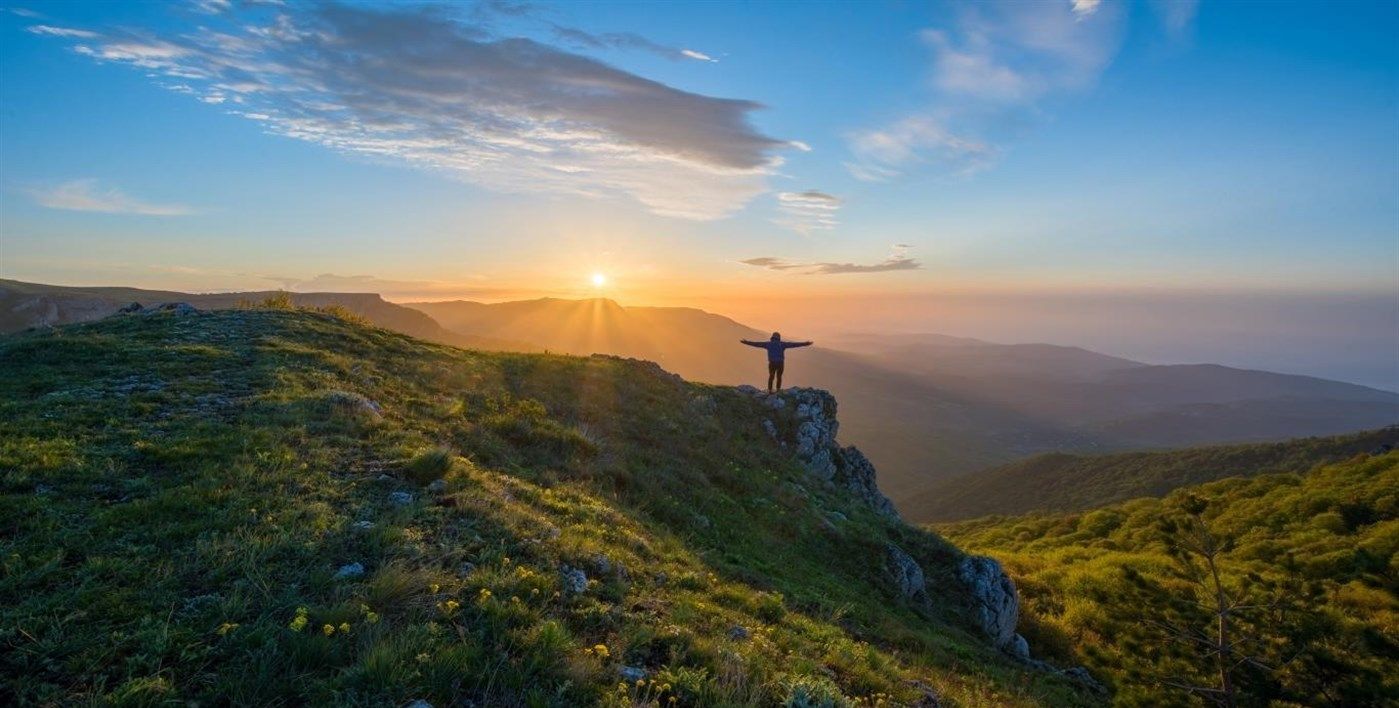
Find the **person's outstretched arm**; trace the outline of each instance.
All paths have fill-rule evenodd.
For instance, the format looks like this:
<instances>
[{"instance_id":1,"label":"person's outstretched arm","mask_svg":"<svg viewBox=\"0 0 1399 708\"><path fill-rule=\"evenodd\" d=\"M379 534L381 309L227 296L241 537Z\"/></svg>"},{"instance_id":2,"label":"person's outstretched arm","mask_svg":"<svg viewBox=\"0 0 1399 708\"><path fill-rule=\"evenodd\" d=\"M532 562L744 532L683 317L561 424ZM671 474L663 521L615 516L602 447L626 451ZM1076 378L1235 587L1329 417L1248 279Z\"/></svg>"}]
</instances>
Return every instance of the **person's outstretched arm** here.
<instances>
[{"instance_id":1,"label":"person's outstretched arm","mask_svg":"<svg viewBox=\"0 0 1399 708\"><path fill-rule=\"evenodd\" d=\"M800 342L788 343L786 347L793 348L810 346L814 343L811 341Z\"/></svg>"},{"instance_id":2,"label":"person's outstretched arm","mask_svg":"<svg viewBox=\"0 0 1399 708\"><path fill-rule=\"evenodd\" d=\"M764 344L760 342L757 342L744 339L741 339L740 342L746 345L757 347L764 347Z\"/></svg>"}]
</instances>

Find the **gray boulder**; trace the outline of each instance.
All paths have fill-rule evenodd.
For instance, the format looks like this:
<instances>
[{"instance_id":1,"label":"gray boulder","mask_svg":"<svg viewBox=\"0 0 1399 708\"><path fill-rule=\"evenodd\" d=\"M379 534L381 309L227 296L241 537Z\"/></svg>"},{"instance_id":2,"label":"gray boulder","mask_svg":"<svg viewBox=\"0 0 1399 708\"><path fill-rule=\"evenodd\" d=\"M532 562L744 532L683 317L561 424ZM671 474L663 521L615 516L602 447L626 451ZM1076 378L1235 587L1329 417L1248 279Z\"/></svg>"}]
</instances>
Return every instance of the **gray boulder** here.
<instances>
[{"instance_id":1,"label":"gray boulder","mask_svg":"<svg viewBox=\"0 0 1399 708\"><path fill-rule=\"evenodd\" d=\"M973 617L976 623L997 648L1014 653L1025 640L1015 632L1019 614L1018 596L1013 582L995 559L983 556L968 556L958 566L958 577L967 589L972 606ZM1028 657L1028 646L1024 653Z\"/></svg>"},{"instance_id":2,"label":"gray boulder","mask_svg":"<svg viewBox=\"0 0 1399 708\"><path fill-rule=\"evenodd\" d=\"M365 572L364 566L361 563L355 562L348 564L342 565L335 574L335 579L353 579L363 576Z\"/></svg>"},{"instance_id":3,"label":"gray boulder","mask_svg":"<svg viewBox=\"0 0 1399 708\"><path fill-rule=\"evenodd\" d=\"M924 602L928 599L926 591L925 576L921 567L909 554L899 547L891 543L885 546L885 572L897 594L903 599L918 602Z\"/></svg>"}]
</instances>

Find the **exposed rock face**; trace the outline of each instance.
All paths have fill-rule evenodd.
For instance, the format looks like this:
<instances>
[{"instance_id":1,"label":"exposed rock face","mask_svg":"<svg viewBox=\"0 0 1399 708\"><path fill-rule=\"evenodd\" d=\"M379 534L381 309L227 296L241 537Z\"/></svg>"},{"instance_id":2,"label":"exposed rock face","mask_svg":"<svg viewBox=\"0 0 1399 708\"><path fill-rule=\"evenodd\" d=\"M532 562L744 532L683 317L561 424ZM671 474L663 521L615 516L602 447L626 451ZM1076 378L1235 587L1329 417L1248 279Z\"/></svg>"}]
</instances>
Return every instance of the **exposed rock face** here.
<instances>
[{"instance_id":1,"label":"exposed rock face","mask_svg":"<svg viewBox=\"0 0 1399 708\"><path fill-rule=\"evenodd\" d=\"M798 458L809 474L821 482L844 488L885 516L895 519L900 518L891 502L877 487L875 468L861 452L853 446L841 447L836 440L839 424L836 418L836 400L830 393L821 389L793 388L765 396L755 388L740 386L738 390L763 398L764 403L773 410L772 418L763 421L764 430L785 447L793 448Z\"/></svg>"},{"instance_id":2,"label":"exposed rock face","mask_svg":"<svg viewBox=\"0 0 1399 708\"><path fill-rule=\"evenodd\" d=\"M975 618L979 626L992 641L995 646L1023 658L1028 658L1028 646L1024 639L1015 632L1019 613L1019 602L1014 583L996 560L983 556L968 556L959 564L958 575L970 594Z\"/></svg>"},{"instance_id":3,"label":"exposed rock face","mask_svg":"<svg viewBox=\"0 0 1399 708\"><path fill-rule=\"evenodd\" d=\"M925 577L921 566L904 550L893 544L887 544L885 548L885 570L898 594L905 600L921 602L927 600Z\"/></svg>"}]
</instances>

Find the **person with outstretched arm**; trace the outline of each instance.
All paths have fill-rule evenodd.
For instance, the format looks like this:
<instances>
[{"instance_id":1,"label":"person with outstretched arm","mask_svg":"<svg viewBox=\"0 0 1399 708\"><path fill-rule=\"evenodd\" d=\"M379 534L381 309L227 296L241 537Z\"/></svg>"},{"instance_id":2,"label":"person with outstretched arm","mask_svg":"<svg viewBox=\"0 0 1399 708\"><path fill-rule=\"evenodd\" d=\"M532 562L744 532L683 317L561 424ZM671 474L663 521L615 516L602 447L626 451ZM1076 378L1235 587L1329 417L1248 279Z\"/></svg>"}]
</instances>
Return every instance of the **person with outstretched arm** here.
<instances>
[{"instance_id":1,"label":"person with outstretched arm","mask_svg":"<svg viewBox=\"0 0 1399 708\"><path fill-rule=\"evenodd\" d=\"M812 341L795 342L782 340L780 333L774 332L769 340L765 342L761 341L740 340L743 344L767 350L768 364L768 378L767 387L769 395L776 390L781 390L785 359L785 349L803 347L813 345ZM776 382L776 389L774 389L774 377Z\"/></svg>"}]
</instances>

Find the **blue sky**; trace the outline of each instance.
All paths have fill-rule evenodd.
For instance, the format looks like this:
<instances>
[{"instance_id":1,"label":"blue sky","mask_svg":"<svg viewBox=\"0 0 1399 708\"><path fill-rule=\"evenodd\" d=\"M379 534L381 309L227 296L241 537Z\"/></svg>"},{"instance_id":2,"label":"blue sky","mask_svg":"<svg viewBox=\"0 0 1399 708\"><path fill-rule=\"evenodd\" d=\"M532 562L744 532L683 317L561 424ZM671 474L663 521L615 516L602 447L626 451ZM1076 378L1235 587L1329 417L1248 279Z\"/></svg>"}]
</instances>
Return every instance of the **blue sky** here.
<instances>
[{"instance_id":1,"label":"blue sky","mask_svg":"<svg viewBox=\"0 0 1399 708\"><path fill-rule=\"evenodd\" d=\"M0 20L0 275L37 281L210 290L256 288L374 290L399 299L590 294L592 272L608 273L607 294L634 301L701 302L719 292L750 299L928 296L941 292L1208 291L1393 295L1399 288L1399 9L1395 3L1170 2L868 3L307 4L210 0L190 3L10 3Z\"/></svg>"}]
</instances>

